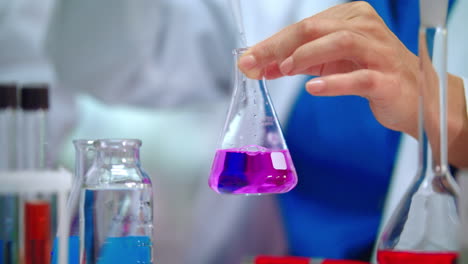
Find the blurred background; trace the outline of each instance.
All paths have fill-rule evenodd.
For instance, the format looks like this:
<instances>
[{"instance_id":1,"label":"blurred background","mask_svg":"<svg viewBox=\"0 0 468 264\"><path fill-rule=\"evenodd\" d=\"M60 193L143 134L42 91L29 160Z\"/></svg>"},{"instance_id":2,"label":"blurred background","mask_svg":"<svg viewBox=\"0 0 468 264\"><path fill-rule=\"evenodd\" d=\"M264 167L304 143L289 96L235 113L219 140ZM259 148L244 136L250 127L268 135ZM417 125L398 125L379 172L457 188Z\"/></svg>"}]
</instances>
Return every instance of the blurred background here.
<instances>
[{"instance_id":1,"label":"blurred background","mask_svg":"<svg viewBox=\"0 0 468 264\"><path fill-rule=\"evenodd\" d=\"M207 179L228 108L231 91L231 76L234 65L232 49L238 46L237 33L227 0L161 0L157 1L143 0L83 0L77 1L55 0L0 0L0 81L45 82L51 84L50 158L55 166L63 166L73 171L74 159L73 139L124 138L137 138L143 141L141 156L143 167L152 178L155 191L155 245L157 264L189 263L227 263L218 261L241 252L245 254L286 253L286 244L280 221L255 216L277 214L276 206L269 197L224 197L217 195L208 188ZM274 1L273 0L242 1L248 44L252 45L290 24L342 1L325 1L310 7L308 1L292 0ZM269 82L273 102L278 110L290 105L304 78L300 76ZM452 73L467 72L456 65L465 63L460 59L468 57L468 50L449 40ZM283 125L289 112L282 110L278 112ZM249 231L254 229L264 237L249 237ZM262 241L276 240L275 245L263 246ZM257 214L245 214L247 207ZM463 12L459 11L452 18L461 17ZM454 31L464 30L459 26Z\"/></svg>"}]
</instances>

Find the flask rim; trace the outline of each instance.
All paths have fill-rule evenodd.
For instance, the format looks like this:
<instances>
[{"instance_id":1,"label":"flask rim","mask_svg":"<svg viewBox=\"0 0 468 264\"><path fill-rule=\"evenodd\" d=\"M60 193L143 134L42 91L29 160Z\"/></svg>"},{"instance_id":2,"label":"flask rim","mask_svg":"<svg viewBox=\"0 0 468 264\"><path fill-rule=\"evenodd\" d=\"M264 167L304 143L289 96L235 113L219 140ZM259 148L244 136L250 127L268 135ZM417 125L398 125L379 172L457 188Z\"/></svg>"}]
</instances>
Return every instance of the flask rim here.
<instances>
[{"instance_id":1,"label":"flask rim","mask_svg":"<svg viewBox=\"0 0 468 264\"><path fill-rule=\"evenodd\" d=\"M94 141L94 147L97 149L110 149L129 148L137 148L141 147L142 143L142 141L138 139L99 139Z\"/></svg>"},{"instance_id":2,"label":"flask rim","mask_svg":"<svg viewBox=\"0 0 468 264\"><path fill-rule=\"evenodd\" d=\"M74 139L76 140L72 140L72 142L76 148L85 147L93 147L95 142L95 140L87 139Z\"/></svg>"}]
</instances>

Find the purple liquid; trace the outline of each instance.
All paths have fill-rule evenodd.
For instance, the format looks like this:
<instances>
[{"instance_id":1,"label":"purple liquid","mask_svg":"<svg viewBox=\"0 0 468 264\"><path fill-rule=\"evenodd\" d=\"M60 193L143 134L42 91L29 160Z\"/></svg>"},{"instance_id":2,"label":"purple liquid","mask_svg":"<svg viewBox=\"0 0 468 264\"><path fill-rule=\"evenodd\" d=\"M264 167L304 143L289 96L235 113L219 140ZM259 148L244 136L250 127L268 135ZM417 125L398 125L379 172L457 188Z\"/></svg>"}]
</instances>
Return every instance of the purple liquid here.
<instances>
[{"instance_id":1,"label":"purple liquid","mask_svg":"<svg viewBox=\"0 0 468 264\"><path fill-rule=\"evenodd\" d=\"M297 176L290 154L288 150L282 150L274 151L255 146L252 146L239 149L227 149L217 150L213 163L209 181L210 188L219 193L240 194L253 194L284 193L290 191L297 183ZM254 148L254 152L249 150Z\"/></svg>"}]
</instances>

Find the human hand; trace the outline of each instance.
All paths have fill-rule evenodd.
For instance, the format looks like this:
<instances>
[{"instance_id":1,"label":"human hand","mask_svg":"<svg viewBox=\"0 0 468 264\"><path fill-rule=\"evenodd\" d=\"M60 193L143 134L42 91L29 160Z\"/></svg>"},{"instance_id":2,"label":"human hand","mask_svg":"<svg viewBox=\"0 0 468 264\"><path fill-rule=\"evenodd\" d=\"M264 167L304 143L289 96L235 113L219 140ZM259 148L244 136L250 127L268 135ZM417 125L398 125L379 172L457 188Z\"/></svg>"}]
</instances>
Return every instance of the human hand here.
<instances>
[{"instance_id":1,"label":"human hand","mask_svg":"<svg viewBox=\"0 0 468 264\"><path fill-rule=\"evenodd\" d=\"M287 75L305 74L319 76L306 84L306 88L309 93L320 96L355 95L367 98L374 115L381 124L391 129L405 132L417 138L417 121L419 61L390 30L372 7L367 2L353 2L336 6L287 27L268 39L250 48L239 61L238 66L248 77L259 79L264 76L268 79L276 78Z\"/></svg>"}]
</instances>

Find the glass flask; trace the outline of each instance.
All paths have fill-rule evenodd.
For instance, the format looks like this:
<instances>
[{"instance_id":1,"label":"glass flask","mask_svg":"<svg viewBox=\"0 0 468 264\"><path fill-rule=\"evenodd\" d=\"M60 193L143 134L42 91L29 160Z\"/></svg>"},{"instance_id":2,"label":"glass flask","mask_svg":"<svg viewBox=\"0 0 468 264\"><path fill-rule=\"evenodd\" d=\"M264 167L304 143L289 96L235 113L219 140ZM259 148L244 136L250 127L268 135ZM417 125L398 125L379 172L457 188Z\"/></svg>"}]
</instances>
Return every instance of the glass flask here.
<instances>
[{"instance_id":1,"label":"glass flask","mask_svg":"<svg viewBox=\"0 0 468 264\"><path fill-rule=\"evenodd\" d=\"M267 89L265 79L261 80L250 79L237 68L237 61L247 49L242 48L233 50L235 65L235 78L233 95L225 124L213 162L209 180L209 186L218 193L229 194L255 194L284 193L290 191L297 183L297 175L289 152L284 139L279 122Z\"/></svg>"},{"instance_id":2,"label":"glass flask","mask_svg":"<svg viewBox=\"0 0 468 264\"><path fill-rule=\"evenodd\" d=\"M95 156L94 140L80 139L73 141L75 149L75 170L72 188L67 203L67 209L69 213L69 264L79 263L79 207L81 191L81 188L83 184L85 175L93 163Z\"/></svg>"},{"instance_id":3,"label":"glass flask","mask_svg":"<svg viewBox=\"0 0 468 264\"><path fill-rule=\"evenodd\" d=\"M459 188L450 171L447 154L447 84L446 61L446 33L445 23L448 6L448 0L420 0L421 14L421 26L419 36L420 67L421 71L420 88L420 132L421 164L417 177L403 198L384 230L379 243L377 257L380 264L432 263L443 264L454 264L458 256L459 244L458 245L459 218L457 210L457 199Z\"/></svg>"},{"instance_id":4,"label":"glass flask","mask_svg":"<svg viewBox=\"0 0 468 264\"><path fill-rule=\"evenodd\" d=\"M80 263L89 264L132 263L147 264L152 263L152 234L153 230L152 215L152 187L150 179L146 173L142 170L139 156L140 140L128 139L95 140L96 157L93 164L87 173L83 184L80 205Z\"/></svg>"}]
</instances>

